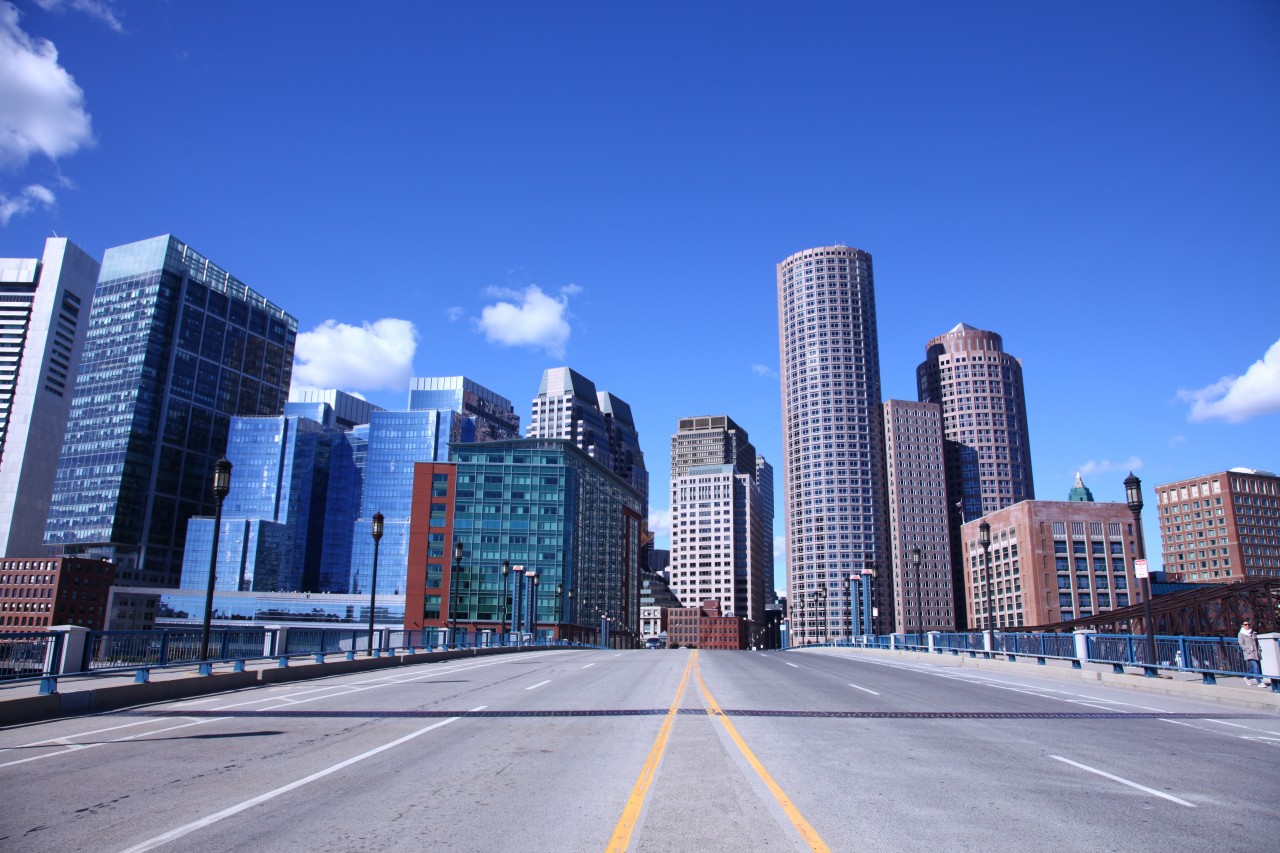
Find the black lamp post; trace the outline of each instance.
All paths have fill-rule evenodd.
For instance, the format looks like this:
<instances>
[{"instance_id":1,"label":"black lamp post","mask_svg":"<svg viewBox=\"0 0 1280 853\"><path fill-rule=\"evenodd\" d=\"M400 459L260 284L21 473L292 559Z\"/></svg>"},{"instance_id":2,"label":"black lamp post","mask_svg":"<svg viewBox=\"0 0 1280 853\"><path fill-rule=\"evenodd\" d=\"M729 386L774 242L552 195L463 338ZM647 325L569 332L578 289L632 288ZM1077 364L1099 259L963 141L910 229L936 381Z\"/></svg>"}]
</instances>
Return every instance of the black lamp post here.
<instances>
[{"instance_id":1,"label":"black lamp post","mask_svg":"<svg viewBox=\"0 0 1280 853\"><path fill-rule=\"evenodd\" d=\"M525 573L529 595L529 604L527 608L522 607L525 612L524 624L521 633L532 630L536 634L536 587L538 575L536 567L530 567Z\"/></svg>"},{"instance_id":2,"label":"black lamp post","mask_svg":"<svg viewBox=\"0 0 1280 853\"><path fill-rule=\"evenodd\" d=\"M851 573L846 578L848 589L849 609L850 623L849 621L850 641L850 645L854 645L854 639L858 632L858 614L859 608L856 601L858 588L857 582L854 575Z\"/></svg>"},{"instance_id":3,"label":"black lamp post","mask_svg":"<svg viewBox=\"0 0 1280 853\"><path fill-rule=\"evenodd\" d=\"M824 643L828 641L826 600L827 594L825 588L820 588L815 595L818 605L818 617L822 632L822 642Z\"/></svg>"},{"instance_id":4,"label":"black lamp post","mask_svg":"<svg viewBox=\"0 0 1280 853\"><path fill-rule=\"evenodd\" d=\"M372 575L370 588L369 635L369 655L373 657L374 649L375 614L377 572L380 541L383 535L384 523L384 515L376 511L372 518L372 536L374 543L374 549Z\"/></svg>"},{"instance_id":5,"label":"black lamp post","mask_svg":"<svg viewBox=\"0 0 1280 853\"><path fill-rule=\"evenodd\" d=\"M984 519L979 526L979 543L983 550L983 561L985 585L986 607L986 630L990 633L987 644L987 655L994 649L993 616L993 608L989 551L991 542L990 533L990 525Z\"/></svg>"},{"instance_id":6,"label":"black lamp post","mask_svg":"<svg viewBox=\"0 0 1280 853\"><path fill-rule=\"evenodd\" d=\"M1143 614L1146 632L1146 665L1143 673L1148 677L1156 677L1158 664L1153 619L1150 601L1151 600L1149 572L1142 577ZM1141 512L1144 505L1141 493L1141 481L1131 471L1124 481L1127 505L1133 515L1137 550L1137 558L1145 561L1145 547L1141 519Z\"/></svg>"},{"instance_id":7,"label":"black lamp post","mask_svg":"<svg viewBox=\"0 0 1280 853\"><path fill-rule=\"evenodd\" d=\"M212 489L216 502L215 520L207 585L201 644L202 656L206 661L210 658L209 650L219 535L221 515L224 501L229 492L232 464L224 457L214 463Z\"/></svg>"},{"instance_id":8,"label":"black lamp post","mask_svg":"<svg viewBox=\"0 0 1280 853\"><path fill-rule=\"evenodd\" d=\"M922 555L921 548L917 545L912 548L912 562L916 579L917 593L917 632L919 636L919 645L925 645L922 611L923 584L921 575Z\"/></svg>"},{"instance_id":9,"label":"black lamp post","mask_svg":"<svg viewBox=\"0 0 1280 853\"><path fill-rule=\"evenodd\" d=\"M461 571L461 562L464 552L463 543L455 538L454 547L454 569L450 577L449 592L449 623L451 639L456 642L456 614L455 593L457 581Z\"/></svg>"},{"instance_id":10,"label":"black lamp post","mask_svg":"<svg viewBox=\"0 0 1280 853\"><path fill-rule=\"evenodd\" d=\"M508 630L508 578L510 570L510 565L509 560L503 559L500 570L503 581L502 627L502 634L505 640Z\"/></svg>"}]
</instances>

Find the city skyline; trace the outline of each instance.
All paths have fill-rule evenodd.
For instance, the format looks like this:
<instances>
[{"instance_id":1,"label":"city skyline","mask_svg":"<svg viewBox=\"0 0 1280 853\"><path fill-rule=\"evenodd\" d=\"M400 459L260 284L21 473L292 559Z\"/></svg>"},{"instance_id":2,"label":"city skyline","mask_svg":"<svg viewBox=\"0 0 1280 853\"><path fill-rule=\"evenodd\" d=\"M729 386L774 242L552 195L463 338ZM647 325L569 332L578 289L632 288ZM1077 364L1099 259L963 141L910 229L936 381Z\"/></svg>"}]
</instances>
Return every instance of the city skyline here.
<instances>
[{"instance_id":1,"label":"city skyline","mask_svg":"<svg viewBox=\"0 0 1280 853\"><path fill-rule=\"evenodd\" d=\"M190 4L100 3L98 17L71 7L0 6L0 59L25 73L0 76L0 104L40 91L40 110L5 109L15 132L0 147L0 257L35 257L53 231L100 259L107 248L168 233L191 243L298 318L298 384L356 391L388 409L402 409L409 376L471 375L523 409L540 371L563 364L601 381L630 405L649 467L659 548L668 545L666 441L672 422L702 412L733 412L766 458L782 460L773 265L805 247L843 243L876 257L881 398L916 400L915 372L929 340L962 322L995 332L1022 361L1038 495L1064 495L1080 470L1100 501L1121 500L1128 469L1153 486L1234 467L1280 469L1274 439L1280 405L1280 348L1276 328L1280 169L1271 153L1280 143L1280 13L1271 3L1000 6L812 6L824 19L778 10L724 16L719 8L622 10L566 5L538 11L507 5L500 16L458 9L313 7L312 17L254 7L250 20ZM315 44L343 45L341 64ZM1147 543L1159 541L1153 515L1146 513ZM780 493L774 542L784 544Z\"/></svg>"}]
</instances>

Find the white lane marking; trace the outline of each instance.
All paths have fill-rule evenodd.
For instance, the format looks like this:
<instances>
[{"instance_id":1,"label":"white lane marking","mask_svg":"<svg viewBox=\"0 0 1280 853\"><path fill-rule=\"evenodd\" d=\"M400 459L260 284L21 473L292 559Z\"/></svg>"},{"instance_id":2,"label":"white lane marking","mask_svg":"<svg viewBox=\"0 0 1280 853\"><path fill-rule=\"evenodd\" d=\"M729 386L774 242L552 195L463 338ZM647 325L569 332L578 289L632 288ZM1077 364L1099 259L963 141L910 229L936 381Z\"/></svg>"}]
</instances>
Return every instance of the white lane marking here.
<instances>
[{"instance_id":1,"label":"white lane marking","mask_svg":"<svg viewBox=\"0 0 1280 853\"><path fill-rule=\"evenodd\" d=\"M594 663L590 663L588 664L587 664L580 668L588 668L595 665Z\"/></svg>"},{"instance_id":2,"label":"white lane marking","mask_svg":"<svg viewBox=\"0 0 1280 853\"><path fill-rule=\"evenodd\" d=\"M70 735L22 744L12 747L6 747L0 748L0 752L42 745L59 743L76 738L85 737L110 731L142 725L155 722L155 719L147 719Z\"/></svg>"},{"instance_id":3,"label":"white lane marking","mask_svg":"<svg viewBox=\"0 0 1280 853\"><path fill-rule=\"evenodd\" d=\"M790 662L787 662L787 665L790 666L797 668L799 668L798 665L795 664Z\"/></svg>"},{"instance_id":4,"label":"white lane marking","mask_svg":"<svg viewBox=\"0 0 1280 853\"><path fill-rule=\"evenodd\" d=\"M210 718L154 730L151 730L120 738L87 744L69 744L63 749L12 761L0 764L2 768L65 755L71 753L115 743L120 743L170 731L227 719L229 718Z\"/></svg>"},{"instance_id":5,"label":"white lane marking","mask_svg":"<svg viewBox=\"0 0 1280 853\"><path fill-rule=\"evenodd\" d=\"M143 853L168 843L260 804L325 777L387 750L398 746L433 730L457 721L460 717L452 717L425 727L395 740L300 779L160 835L127 849L124 853Z\"/></svg>"},{"instance_id":6,"label":"white lane marking","mask_svg":"<svg viewBox=\"0 0 1280 853\"><path fill-rule=\"evenodd\" d=\"M550 680L545 680L536 684L525 688L526 690L530 690L535 689L544 685L550 683Z\"/></svg>"},{"instance_id":7,"label":"white lane marking","mask_svg":"<svg viewBox=\"0 0 1280 853\"><path fill-rule=\"evenodd\" d=\"M471 712L475 712L483 710L488 707L487 706L483 706L478 706L475 708L471 709Z\"/></svg>"},{"instance_id":8,"label":"white lane marking","mask_svg":"<svg viewBox=\"0 0 1280 853\"><path fill-rule=\"evenodd\" d=\"M873 695L882 695L875 691L850 683L848 686L852 687L859 690L869 693Z\"/></svg>"},{"instance_id":9,"label":"white lane marking","mask_svg":"<svg viewBox=\"0 0 1280 853\"><path fill-rule=\"evenodd\" d=\"M620 656L624 653L620 652L612 656L614 656L615 657Z\"/></svg>"},{"instance_id":10,"label":"white lane marking","mask_svg":"<svg viewBox=\"0 0 1280 853\"><path fill-rule=\"evenodd\" d=\"M1090 767L1057 755L1051 755L1050 757L1059 761L1106 778L1187 807L1196 808L1195 804L1186 801L1151 788L1095 768Z\"/></svg>"}]
</instances>

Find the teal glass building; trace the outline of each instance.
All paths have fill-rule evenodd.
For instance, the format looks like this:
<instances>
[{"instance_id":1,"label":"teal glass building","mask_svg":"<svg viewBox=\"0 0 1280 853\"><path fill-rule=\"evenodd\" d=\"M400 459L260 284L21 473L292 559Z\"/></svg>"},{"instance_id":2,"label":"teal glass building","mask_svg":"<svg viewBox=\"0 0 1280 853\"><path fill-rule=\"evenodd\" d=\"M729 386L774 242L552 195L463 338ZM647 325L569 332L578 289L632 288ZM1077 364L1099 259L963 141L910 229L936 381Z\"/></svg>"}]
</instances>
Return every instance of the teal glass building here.
<instances>
[{"instance_id":1,"label":"teal glass building","mask_svg":"<svg viewBox=\"0 0 1280 853\"><path fill-rule=\"evenodd\" d=\"M282 412L290 383L297 324L294 318L170 234L106 250L104 254L45 531L45 543L63 553L99 555L117 562L117 584L137 587L178 586L189 518L214 514L210 469L226 448L231 418L236 415L276 416ZM147 614L123 613L128 604L119 604L127 624L148 624Z\"/></svg>"}]
</instances>

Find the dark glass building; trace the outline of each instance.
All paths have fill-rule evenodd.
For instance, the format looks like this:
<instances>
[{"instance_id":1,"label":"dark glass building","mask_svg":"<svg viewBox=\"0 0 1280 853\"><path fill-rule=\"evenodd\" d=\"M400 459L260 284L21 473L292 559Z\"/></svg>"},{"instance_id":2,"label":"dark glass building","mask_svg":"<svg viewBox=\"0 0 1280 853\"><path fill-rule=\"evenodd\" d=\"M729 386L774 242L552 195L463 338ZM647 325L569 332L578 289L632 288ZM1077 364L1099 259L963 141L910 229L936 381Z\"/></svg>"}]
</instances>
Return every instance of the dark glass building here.
<instances>
[{"instance_id":1,"label":"dark glass building","mask_svg":"<svg viewBox=\"0 0 1280 853\"><path fill-rule=\"evenodd\" d=\"M117 583L137 587L175 587L179 584L188 520L195 515L212 515L211 466L225 451L232 416L279 416L290 386L297 320L169 234L107 250L103 259L45 531L45 543L64 553L106 557L117 564ZM148 613L126 613L130 605L123 599L111 620L148 624Z\"/></svg>"}]
</instances>

